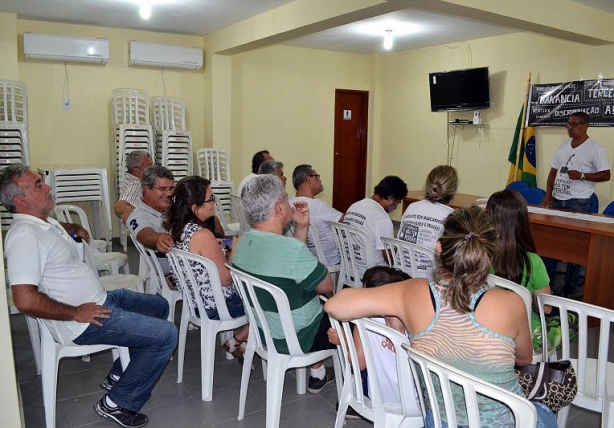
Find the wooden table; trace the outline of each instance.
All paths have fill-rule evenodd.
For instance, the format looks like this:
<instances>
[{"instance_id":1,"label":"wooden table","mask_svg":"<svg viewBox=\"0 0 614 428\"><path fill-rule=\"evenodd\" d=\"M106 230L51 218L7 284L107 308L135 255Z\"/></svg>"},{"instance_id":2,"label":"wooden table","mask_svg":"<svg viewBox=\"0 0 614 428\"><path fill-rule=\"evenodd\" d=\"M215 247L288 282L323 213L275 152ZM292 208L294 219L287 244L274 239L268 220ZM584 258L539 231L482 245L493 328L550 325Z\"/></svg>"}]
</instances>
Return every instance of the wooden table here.
<instances>
[{"instance_id":1,"label":"wooden table","mask_svg":"<svg viewBox=\"0 0 614 428\"><path fill-rule=\"evenodd\" d=\"M614 310L614 288L612 284L614 280L614 224L593 222L589 221L558 216L534 213L529 213L532 234L539 254L545 256L586 266L586 274L583 301ZM455 208L471 206L480 196L463 194L456 194L449 205ZM424 199L424 193L420 191L410 191L404 201L404 208L411 203Z\"/></svg>"}]
</instances>

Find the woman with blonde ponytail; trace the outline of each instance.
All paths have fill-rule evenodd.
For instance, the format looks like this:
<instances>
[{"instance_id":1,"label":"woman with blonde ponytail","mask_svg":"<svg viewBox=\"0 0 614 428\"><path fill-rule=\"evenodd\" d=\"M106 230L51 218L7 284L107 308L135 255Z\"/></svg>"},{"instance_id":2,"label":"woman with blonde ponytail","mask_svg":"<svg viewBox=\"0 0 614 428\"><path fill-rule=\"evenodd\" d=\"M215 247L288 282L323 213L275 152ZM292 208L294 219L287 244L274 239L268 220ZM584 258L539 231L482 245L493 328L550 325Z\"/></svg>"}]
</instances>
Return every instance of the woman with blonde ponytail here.
<instances>
[{"instance_id":1,"label":"woman with blonde ponytail","mask_svg":"<svg viewBox=\"0 0 614 428\"><path fill-rule=\"evenodd\" d=\"M526 365L532 361L532 346L525 306L520 297L507 291L494 288L486 283L497 248L497 233L491 219L481 208L474 206L452 212L445 221L443 234L436 245L440 260L433 280L412 279L371 289L343 289L328 301L324 307L330 316L343 321L364 317L383 316L395 316L404 324L414 347L444 362L514 393L522 394L514 370L514 365ZM501 403L480 397L481 426L508 426L514 422L511 412ZM557 427L554 415L547 407L535 402L539 427ZM458 422L462 425L468 424L461 395L455 396ZM432 426L431 409L427 409L426 426Z\"/></svg>"}]
</instances>

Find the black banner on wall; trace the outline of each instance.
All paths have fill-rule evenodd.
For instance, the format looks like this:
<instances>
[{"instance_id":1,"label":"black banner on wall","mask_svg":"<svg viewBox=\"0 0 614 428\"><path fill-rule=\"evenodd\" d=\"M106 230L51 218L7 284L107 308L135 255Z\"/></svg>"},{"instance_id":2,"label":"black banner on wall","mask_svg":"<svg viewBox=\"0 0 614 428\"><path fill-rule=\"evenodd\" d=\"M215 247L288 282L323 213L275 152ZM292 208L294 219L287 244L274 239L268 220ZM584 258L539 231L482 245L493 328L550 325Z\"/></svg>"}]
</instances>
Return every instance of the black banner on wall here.
<instances>
[{"instance_id":1,"label":"black banner on wall","mask_svg":"<svg viewBox=\"0 0 614 428\"><path fill-rule=\"evenodd\" d=\"M553 84L532 85L530 94L529 109L527 116L527 126L565 126L568 118L573 112L580 111L587 113L590 117L590 127L614 127L614 79L601 79L597 80L577 81Z\"/></svg>"}]
</instances>

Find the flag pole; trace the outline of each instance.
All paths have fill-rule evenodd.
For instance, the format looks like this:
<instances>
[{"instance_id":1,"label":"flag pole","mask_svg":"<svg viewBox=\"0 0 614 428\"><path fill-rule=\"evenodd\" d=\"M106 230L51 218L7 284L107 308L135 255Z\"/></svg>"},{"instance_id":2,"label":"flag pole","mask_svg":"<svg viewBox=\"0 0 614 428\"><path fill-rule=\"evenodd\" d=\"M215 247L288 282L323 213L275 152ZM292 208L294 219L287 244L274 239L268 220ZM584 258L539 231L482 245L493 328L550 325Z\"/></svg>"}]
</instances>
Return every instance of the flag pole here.
<instances>
[{"instance_id":1,"label":"flag pole","mask_svg":"<svg viewBox=\"0 0 614 428\"><path fill-rule=\"evenodd\" d=\"M520 134L519 135L519 144L517 144L516 153L516 161L515 166L514 177L516 177L518 172L518 166L520 161L519 157L521 148L523 144L524 138L524 132L526 128L526 117L528 109L529 98L530 94L531 82L531 72L530 70L528 78L523 107L522 125Z\"/></svg>"}]
</instances>

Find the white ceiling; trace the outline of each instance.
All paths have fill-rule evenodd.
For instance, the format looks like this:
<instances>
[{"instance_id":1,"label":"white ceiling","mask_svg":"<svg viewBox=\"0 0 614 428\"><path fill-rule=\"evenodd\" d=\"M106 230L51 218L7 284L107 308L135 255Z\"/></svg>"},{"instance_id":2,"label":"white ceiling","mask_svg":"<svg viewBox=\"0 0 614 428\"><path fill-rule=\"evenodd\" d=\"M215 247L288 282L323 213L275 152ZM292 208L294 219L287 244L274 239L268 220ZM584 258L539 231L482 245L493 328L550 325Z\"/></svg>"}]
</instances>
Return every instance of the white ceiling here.
<instances>
[{"instance_id":1,"label":"white ceiling","mask_svg":"<svg viewBox=\"0 0 614 428\"><path fill-rule=\"evenodd\" d=\"M47 21L182 34L205 35L293 1L289 0L150 0L153 11L150 20L142 20L138 14L139 0L0 0L0 12L17 13L18 18ZM392 29L395 36L395 45L391 52L422 48L511 33L517 30L482 23L470 20L411 9L407 9L363 20L295 39L285 43L294 46L366 54L380 54L385 52L382 46L383 36L386 29ZM614 13L614 2L610 0L572 0L586 5ZM415 25L418 29L403 35L407 25Z\"/></svg>"}]
</instances>

